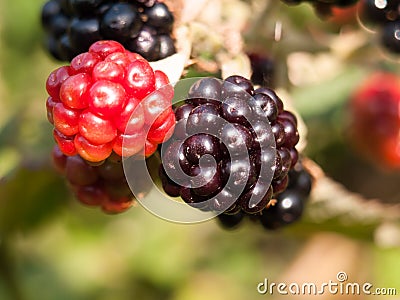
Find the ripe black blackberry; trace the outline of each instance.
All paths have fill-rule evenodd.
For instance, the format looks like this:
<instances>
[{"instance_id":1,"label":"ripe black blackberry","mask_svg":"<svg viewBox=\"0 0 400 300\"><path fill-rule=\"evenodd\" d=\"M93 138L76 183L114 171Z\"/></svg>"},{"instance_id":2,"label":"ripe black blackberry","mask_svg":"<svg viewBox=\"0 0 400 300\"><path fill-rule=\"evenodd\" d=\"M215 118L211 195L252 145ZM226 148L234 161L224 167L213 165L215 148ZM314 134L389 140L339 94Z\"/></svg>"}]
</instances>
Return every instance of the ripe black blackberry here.
<instances>
[{"instance_id":1,"label":"ripe black blackberry","mask_svg":"<svg viewBox=\"0 0 400 300\"><path fill-rule=\"evenodd\" d=\"M388 51L395 54L400 54L400 38L399 34L400 26L400 1L398 0L379 1L367 0L362 0L360 4L361 8L360 20L364 23L366 27L374 26L375 30L379 33L381 45Z\"/></svg>"},{"instance_id":2,"label":"ripe black blackberry","mask_svg":"<svg viewBox=\"0 0 400 300\"><path fill-rule=\"evenodd\" d=\"M118 41L129 51L138 53L148 60L159 60L175 53L174 43L171 36L174 19L173 15L165 4L154 0L119 1L111 0L49 0L42 8L41 17L42 25L46 33L46 47L52 56L58 60L71 61L73 57L88 50L89 46L96 41L105 39Z\"/></svg>"},{"instance_id":3,"label":"ripe black blackberry","mask_svg":"<svg viewBox=\"0 0 400 300\"><path fill-rule=\"evenodd\" d=\"M362 22L370 23L380 25L384 25L389 22L394 21L399 18L399 13L398 8L400 1L396 0L381 1L369 0L361 0L360 5L360 11L361 13L360 18Z\"/></svg>"},{"instance_id":4,"label":"ripe black blackberry","mask_svg":"<svg viewBox=\"0 0 400 300\"><path fill-rule=\"evenodd\" d=\"M269 230L274 230L293 223L300 219L303 213L305 203L309 196L312 186L312 177L303 167L301 163L297 163L293 169L289 171L289 183L287 189L277 196L275 204L264 210L262 212L258 217L263 227Z\"/></svg>"},{"instance_id":5,"label":"ripe black blackberry","mask_svg":"<svg viewBox=\"0 0 400 300\"><path fill-rule=\"evenodd\" d=\"M64 155L56 144L52 153L53 162L56 168L66 179L70 188L78 200L83 204L94 207L99 206L105 213L120 213L131 207L134 203L135 199L126 180L123 169L121 157L115 155L100 163L94 165L82 159L79 155L71 156ZM132 180L141 180L141 178L135 178ZM147 193L147 190L142 192Z\"/></svg>"},{"instance_id":6,"label":"ripe black blackberry","mask_svg":"<svg viewBox=\"0 0 400 300\"><path fill-rule=\"evenodd\" d=\"M215 211L235 215L240 212L247 214L257 214L266 207L271 199L285 190L288 182L288 171L296 164L298 156L295 146L298 142L297 121L293 114L284 110L283 103L273 90L266 88L254 89L252 83L246 78L239 76L231 76L222 81L212 78L202 78L192 85L184 104L174 109L177 122L173 137L161 152L162 162L160 169L160 174L164 191L172 197L180 196L186 203L203 210Z\"/></svg>"},{"instance_id":7,"label":"ripe black blackberry","mask_svg":"<svg viewBox=\"0 0 400 300\"><path fill-rule=\"evenodd\" d=\"M382 28L381 39L381 43L385 48L386 49L392 53L396 54L400 54L400 20L396 20L396 21L389 22L385 24Z\"/></svg>"}]
</instances>

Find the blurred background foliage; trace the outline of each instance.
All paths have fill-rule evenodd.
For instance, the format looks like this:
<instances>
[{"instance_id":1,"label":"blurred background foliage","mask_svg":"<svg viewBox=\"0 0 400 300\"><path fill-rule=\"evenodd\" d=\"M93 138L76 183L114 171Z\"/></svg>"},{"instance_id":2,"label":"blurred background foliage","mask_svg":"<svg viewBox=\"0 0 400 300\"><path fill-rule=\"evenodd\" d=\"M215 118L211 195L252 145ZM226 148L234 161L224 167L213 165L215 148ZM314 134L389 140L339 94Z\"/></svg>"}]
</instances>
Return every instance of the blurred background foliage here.
<instances>
[{"instance_id":1,"label":"blurred background foliage","mask_svg":"<svg viewBox=\"0 0 400 300\"><path fill-rule=\"evenodd\" d=\"M42 48L43 33L40 27L39 18L43 0L0 0L0 271L0 299L30 300L65 299L171 299L178 300L275 298L269 295L259 295L256 290L257 284L267 278L271 281L321 282L336 279L337 272L346 271L351 282L369 281L378 287L396 287L400 294L400 231L397 218L384 218L388 211L379 206L376 215L365 215L375 208L349 200L348 208L332 213L331 209L338 203L346 207L347 195L340 184L331 189L321 188L313 197L317 198L326 193L326 201L311 201L303 221L276 232L267 232L249 221L233 232L221 229L215 221L192 225L173 224L157 218L138 206L121 215L111 216L79 204L68 191L62 178L53 170L49 158L53 143L50 124L46 121L45 104L46 96L45 81L49 73L60 64L51 59ZM398 175L382 173L359 159L348 146L344 136L346 120L346 102L355 85L370 72L377 68L376 58L368 59L370 53L360 45L357 53L350 57L334 72L316 82L295 84L292 80L289 91L294 105L306 123L308 131L308 143L304 154L316 161L328 175L342 182L349 189L371 198L385 194L390 201L399 201ZM283 18L291 35L286 41L296 41L306 36L305 45L311 40L308 24L334 35L339 34L338 25L322 23L307 4L292 8L280 7L274 18ZM287 69L286 58L291 51L328 52L333 50L314 40L312 48L299 44L282 44L273 54L278 68L293 76L294 70ZM261 22L256 30L250 31L246 37L250 46L268 25ZM320 298L332 299L333 295L325 295Z\"/></svg>"}]
</instances>

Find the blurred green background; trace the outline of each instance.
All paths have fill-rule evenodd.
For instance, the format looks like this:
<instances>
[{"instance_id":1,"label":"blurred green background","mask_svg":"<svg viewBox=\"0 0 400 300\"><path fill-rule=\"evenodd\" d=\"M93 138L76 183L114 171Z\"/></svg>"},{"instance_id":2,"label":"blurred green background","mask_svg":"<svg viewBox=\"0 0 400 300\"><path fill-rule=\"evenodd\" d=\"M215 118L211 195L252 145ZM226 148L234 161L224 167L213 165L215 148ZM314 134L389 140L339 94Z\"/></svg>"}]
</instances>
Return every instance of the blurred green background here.
<instances>
[{"instance_id":1,"label":"blurred green background","mask_svg":"<svg viewBox=\"0 0 400 300\"><path fill-rule=\"evenodd\" d=\"M338 271L345 271L352 282L371 282L377 287L396 287L400 294L400 230L396 221L384 219L385 210L376 219L353 215L361 206L355 206L327 217L324 202L310 203L309 211L301 222L277 232L268 232L248 221L235 231L222 230L215 221L192 225L173 224L157 218L138 206L121 215L109 216L98 210L81 206L69 193L62 178L53 171L49 157L54 142L45 112L45 81L49 73L60 64L49 58L42 47L43 36L39 21L42 0L0 0L0 277L0 300L101 299L169 299L177 300L274 298L276 295L258 295L256 287L265 277L274 282L311 281L317 282L335 280ZM338 126L345 99L352 87L352 83L364 76L364 72L351 65L332 81L302 89L293 89L293 98L309 129L307 154L338 177L351 155L344 147ZM321 96L326 106L314 107L310 99ZM357 297L337 295L334 297L353 299ZM336 201L334 193L329 195L329 201ZM324 134L327 130L332 133L330 140ZM331 93L333 81L336 87L335 94ZM326 295L321 298L331 299L334 295ZM319 219L318 213L326 214Z\"/></svg>"}]
</instances>

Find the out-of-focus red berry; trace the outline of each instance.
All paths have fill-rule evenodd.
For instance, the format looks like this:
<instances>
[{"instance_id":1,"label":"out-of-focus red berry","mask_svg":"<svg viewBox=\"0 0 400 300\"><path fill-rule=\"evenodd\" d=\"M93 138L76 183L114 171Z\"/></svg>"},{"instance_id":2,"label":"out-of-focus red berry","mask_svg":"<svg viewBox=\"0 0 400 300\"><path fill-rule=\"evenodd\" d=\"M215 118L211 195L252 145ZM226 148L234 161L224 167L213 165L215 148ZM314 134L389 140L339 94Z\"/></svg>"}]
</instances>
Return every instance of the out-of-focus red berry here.
<instances>
[{"instance_id":1,"label":"out-of-focus red berry","mask_svg":"<svg viewBox=\"0 0 400 300\"><path fill-rule=\"evenodd\" d=\"M356 89L351 98L350 105L350 115L351 123L349 132L350 134L350 139L356 147L357 151L376 164L384 168L396 169L400 169L400 77L391 73L379 72L371 75Z\"/></svg>"}]
</instances>

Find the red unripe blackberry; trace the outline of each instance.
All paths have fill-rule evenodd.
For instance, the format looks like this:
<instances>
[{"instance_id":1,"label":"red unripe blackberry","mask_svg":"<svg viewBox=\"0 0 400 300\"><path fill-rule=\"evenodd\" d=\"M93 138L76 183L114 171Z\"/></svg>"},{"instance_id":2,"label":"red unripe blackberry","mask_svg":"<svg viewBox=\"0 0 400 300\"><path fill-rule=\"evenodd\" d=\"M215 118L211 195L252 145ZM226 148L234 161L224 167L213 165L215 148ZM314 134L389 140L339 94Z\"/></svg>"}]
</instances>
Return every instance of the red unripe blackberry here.
<instances>
[{"instance_id":1,"label":"red unripe blackberry","mask_svg":"<svg viewBox=\"0 0 400 300\"><path fill-rule=\"evenodd\" d=\"M148 62L140 55L125 50L122 45L114 41L99 41L90 46L89 51L76 56L69 66L61 67L51 73L46 83L46 89L49 95L46 102L46 109L49 122L54 125L53 135L57 145L53 151L53 160L56 167L66 178L72 190L81 203L92 206L100 206L102 210L108 213L116 213L124 211L133 204L134 198L124 175L122 164L122 157L138 156L138 161L151 155L157 150L157 145L169 139L175 126L175 116L170 104L175 93L169 83L168 77L161 71L152 69ZM139 177L131 180L143 180ZM137 191L143 194L147 191Z\"/></svg>"},{"instance_id":2,"label":"red unripe blackberry","mask_svg":"<svg viewBox=\"0 0 400 300\"><path fill-rule=\"evenodd\" d=\"M47 100L46 105L48 121L55 126L54 137L62 152L67 155L74 155L78 153L83 159L93 162L98 162L107 159L113 152L119 155L132 156L144 150L146 157L152 154L157 145L170 137L175 123L175 118L171 106L171 101L174 89L162 86L169 83L168 78L164 73L158 70L153 70L149 63L139 55L125 50L122 45L114 41L100 41L90 46L89 52L83 53L73 59L70 66L61 67L51 73L46 83L46 88L50 96Z\"/></svg>"}]
</instances>

